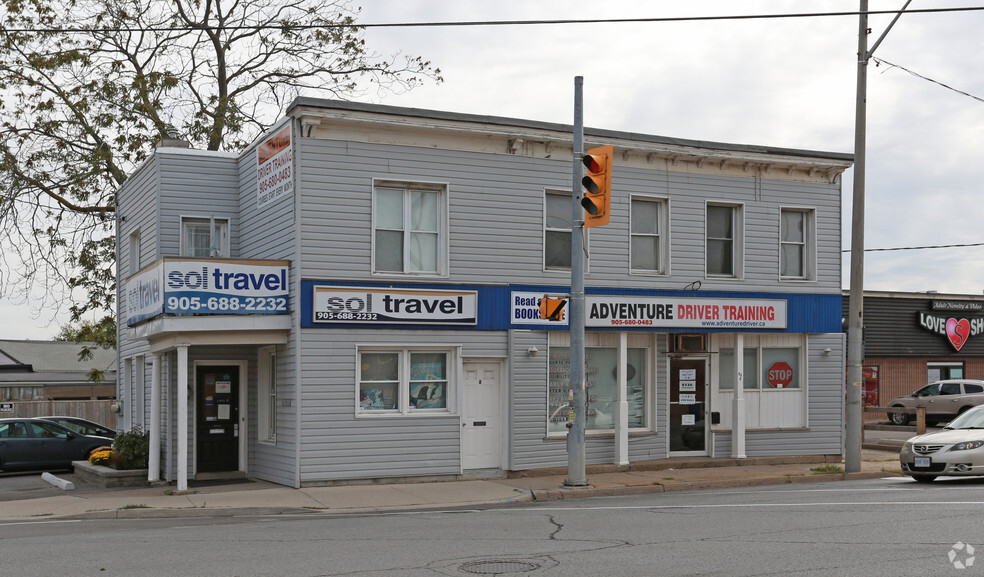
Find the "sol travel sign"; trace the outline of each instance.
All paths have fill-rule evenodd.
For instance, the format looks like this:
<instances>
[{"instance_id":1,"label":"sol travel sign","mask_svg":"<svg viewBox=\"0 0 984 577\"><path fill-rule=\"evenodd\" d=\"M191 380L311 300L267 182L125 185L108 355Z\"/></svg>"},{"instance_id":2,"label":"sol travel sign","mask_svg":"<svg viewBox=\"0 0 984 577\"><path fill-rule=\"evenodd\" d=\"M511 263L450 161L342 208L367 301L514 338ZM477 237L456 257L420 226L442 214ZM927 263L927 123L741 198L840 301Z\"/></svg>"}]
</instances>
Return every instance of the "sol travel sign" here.
<instances>
[{"instance_id":1,"label":"sol travel sign","mask_svg":"<svg viewBox=\"0 0 984 577\"><path fill-rule=\"evenodd\" d=\"M314 286L312 320L316 324L343 323L376 324L475 325L477 321L477 291L356 287L342 286Z\"/></svg>"},{"instance_id":2,"label":"sol travel sign","mask_svg":"<svg viewBox=\"0 0 984 577\"><path fill-rule=\"evenodd\" d=\"M928 331L945 336L956 351L960 351L969 338L984 333L984 317L969 318L943 317L921 312L918 314L920 326Z\"/></svg>"}]
</instances>

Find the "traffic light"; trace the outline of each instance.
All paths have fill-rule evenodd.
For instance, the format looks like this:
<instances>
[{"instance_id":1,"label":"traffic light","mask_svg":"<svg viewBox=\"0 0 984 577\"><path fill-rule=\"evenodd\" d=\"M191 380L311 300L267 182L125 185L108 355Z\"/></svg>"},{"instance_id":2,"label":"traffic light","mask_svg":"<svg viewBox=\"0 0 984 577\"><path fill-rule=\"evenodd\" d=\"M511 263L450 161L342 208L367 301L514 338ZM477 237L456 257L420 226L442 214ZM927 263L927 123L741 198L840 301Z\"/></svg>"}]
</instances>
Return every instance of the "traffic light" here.
<instances>
[{"instance_id":1,"label":"traffic light","mask_svg":"<svg viewBox=\"0 0 984 577\"><path fill-rule=\"evenodd\" d=\"M563 310L567 302L566 298L552 298L546 295L540 299L540 320L563 322L564 320Z\"/></svg>"},{"instance_id":2,"label":"traffic light","mask_svg":"<svg viewBox=\"0 0 984 577\"><path fill-rule=\"evenodd\" d=\"M582 162L588 171L581 181L586 190L580 202L586 211L584 226L587 228L608 225L610 216L613 151L613 146L609 145L591 149L585 152L582 158Z\"/></svg>"}]
</instances>

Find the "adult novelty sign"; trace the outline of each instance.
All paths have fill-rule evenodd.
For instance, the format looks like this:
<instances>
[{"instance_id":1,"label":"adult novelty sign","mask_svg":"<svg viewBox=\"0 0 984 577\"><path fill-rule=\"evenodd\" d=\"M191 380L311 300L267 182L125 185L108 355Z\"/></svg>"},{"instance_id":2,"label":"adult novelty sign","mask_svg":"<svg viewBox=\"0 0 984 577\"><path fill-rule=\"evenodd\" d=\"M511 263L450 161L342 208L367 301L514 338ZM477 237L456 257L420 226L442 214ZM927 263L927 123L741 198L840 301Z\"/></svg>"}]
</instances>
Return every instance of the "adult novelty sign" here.
<instances>
[{"instance_id":1,"label":"adult novelty sign","mask_svg":"<svg viewBox=\"0 0 984 577\"><path fill-rule=\"evenodd\" d=\"M787 304L785 300L667 297L586 295L585 300L586 319L584 324L588 327L616 327L691 328L782 329L787 327ZM542 293L512 292L511 297L511 324L542 325L549 323L539 319L538 306ZM567 323L550 323L558 327Z\"/></svg>"},{"instance_id":2,"label":"adult novelty sign","mask_svg":"<svg viewBox=\"0 0 984 577\"><path fill-rule=\"evenodd\" d=\"M339 286L314 286L312 320L315 324L338 323L379 324L469 325L477 325L477 291L467 291L385 288L370 288Z\"/></svg>"},{"instance_id":3,"label":"adult novelty sign","mask_svg":"<svg viewBox=\"0 0 984 577\"><path fill-rule=\"evenodd\" d=\"M287 314L289 293L288 278L289 263L285 261L266 261L185 259L165 259L127 280L126 290L129 313L127 324L132 325L162 313L226 315L231 314Z\"/></svg>"},{"instance_id":4,"label":"adult novelty sign","mask_svg":"<svg viewBox=\"0 0 984 577\"><path fill-rule=\"evenodd\" d=\"M284 197L293 196L293 184L292 171L293 163L291 137L291 125L289 124L281 130L263 142L257 149L257 207L261 208Z\"/></svg>"}]
</instances>

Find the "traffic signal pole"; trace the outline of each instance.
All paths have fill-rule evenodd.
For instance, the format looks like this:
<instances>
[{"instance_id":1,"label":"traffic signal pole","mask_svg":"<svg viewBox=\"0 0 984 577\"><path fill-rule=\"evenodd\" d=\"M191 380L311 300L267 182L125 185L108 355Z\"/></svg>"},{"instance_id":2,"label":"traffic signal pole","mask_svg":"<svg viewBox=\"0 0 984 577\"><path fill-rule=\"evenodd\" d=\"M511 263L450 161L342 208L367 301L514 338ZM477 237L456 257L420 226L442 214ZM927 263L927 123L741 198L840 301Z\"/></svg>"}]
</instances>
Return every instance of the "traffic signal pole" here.
<instances>
[{"instance_id":1,"label":"traffic signal pole","mask_svg":"<svg viewBox=\"0 0 984 577\"><path fill-rule=\"evenodd\" d=\"M581 160L583 155L583 100L582 95L583 77L577 76L575 80L574 111L572 203L571 281L569 326L570 334L570 361L569 386L571 390L571 411L574 417L569 423L567 440L568 462L568 476L563 484L567 486L584 486L588 484L585 469L585 421L586 415L585 382L585 352L584 341L585 319L584 280L584 209L581 203L583 167Z\"/></svg>"}]
</instances>

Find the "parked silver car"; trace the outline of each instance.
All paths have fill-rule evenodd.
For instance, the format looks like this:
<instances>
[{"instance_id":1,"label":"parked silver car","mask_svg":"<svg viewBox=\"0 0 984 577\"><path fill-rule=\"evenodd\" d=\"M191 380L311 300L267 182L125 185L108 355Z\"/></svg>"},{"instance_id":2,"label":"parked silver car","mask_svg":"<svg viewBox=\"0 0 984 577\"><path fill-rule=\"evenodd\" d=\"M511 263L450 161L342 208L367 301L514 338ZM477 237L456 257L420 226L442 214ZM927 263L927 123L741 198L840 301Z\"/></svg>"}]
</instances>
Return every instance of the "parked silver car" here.
<instances>
[{"instance_id":1,"label":"parked silver car","mask_svg":"<svg viewBox=\"0 0 984 577\"><path fill-rule=\"evenodd\" d=\"M900 453L900 463L903 472L919 482L931 482L938 476L984 476L984 406L976 406L964 412L941 430L914 437L906 441Z\"/></svg>"},{"instance_id":2,"label":"parked silver car","mask_svg":"<svg viewBox=\"0 0 984 577\"><path fill-rule=\"evenodd\" d=\"M978 405L984 404L984 380L958 379L951 379L934 382L921 388L909 396L899 397L889 402L888 407L902 407L912 409L922 407L926 409L926 422L947 422L968 409ZM891 423L898 425L905 425L916 417L912 414L889 412L888 416Z\"/></svg>"}]
</instances>

